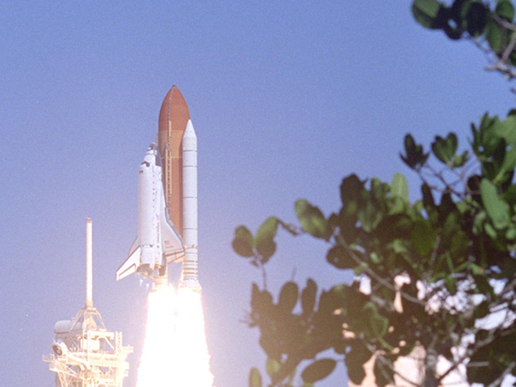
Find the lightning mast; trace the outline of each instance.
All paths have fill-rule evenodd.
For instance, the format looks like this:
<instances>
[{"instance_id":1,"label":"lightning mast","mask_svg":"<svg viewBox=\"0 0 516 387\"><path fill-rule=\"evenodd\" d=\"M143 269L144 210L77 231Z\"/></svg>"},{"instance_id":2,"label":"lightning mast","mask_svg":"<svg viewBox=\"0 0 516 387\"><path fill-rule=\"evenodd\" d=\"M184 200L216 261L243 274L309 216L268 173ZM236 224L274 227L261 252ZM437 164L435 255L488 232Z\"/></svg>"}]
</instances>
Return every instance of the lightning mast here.
<instances>
[{"instance_id":1,"label":"lightning mast","mask_svg":"<svg viewBox=\"0 0 516 387\"><path fill-rule=\"evenodd\" d=\"M122 333L108 331L105 326L100 313L93 307L92 286L92 221L88 218L86 222L86 300L85 305L74 318L57 322L54 327L55 340L52 346L53 354L42 357L44 362L48 362L50 371L56 372L55 387L122 387L124 378L128 375L129 366L126 360L127 355L133 351L132 347L122 345Z\"/></svg>"}]
</instances>

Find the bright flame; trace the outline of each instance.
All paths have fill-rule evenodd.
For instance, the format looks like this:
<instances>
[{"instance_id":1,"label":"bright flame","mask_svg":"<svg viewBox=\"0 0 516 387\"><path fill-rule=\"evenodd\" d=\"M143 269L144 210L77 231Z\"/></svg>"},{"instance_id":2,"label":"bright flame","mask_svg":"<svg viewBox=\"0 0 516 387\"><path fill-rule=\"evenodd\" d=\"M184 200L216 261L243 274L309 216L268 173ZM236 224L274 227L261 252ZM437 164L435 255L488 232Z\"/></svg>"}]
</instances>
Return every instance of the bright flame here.
<instances>
[{"instance_id":1,"label":"bright flame","mask_svg":"<svg viewBox=\"0 0 516 387\"><path fill-rule=\"evenodd\" d=\"M137 387L212 387L213 377L209 368L209 356L205 334L203 313L200 293L186 288L175 291L171 286L163 286L156 289L149 294L148 318L144 345L137 380Z\"/></svg>"}]
</instances>

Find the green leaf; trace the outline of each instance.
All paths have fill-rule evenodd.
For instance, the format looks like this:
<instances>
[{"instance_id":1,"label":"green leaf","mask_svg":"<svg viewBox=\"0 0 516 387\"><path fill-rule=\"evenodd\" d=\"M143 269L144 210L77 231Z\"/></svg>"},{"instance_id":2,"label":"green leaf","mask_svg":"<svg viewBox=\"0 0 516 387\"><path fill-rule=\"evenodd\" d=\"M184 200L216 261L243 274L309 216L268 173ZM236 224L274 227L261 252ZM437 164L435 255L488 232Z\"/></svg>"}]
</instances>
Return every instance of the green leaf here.
<instances>
[{"instance_id":1,"label":"green leaf","mask_svg":"<svg viewBox=\"0 0 516 387\"><path fill-rule=\"evenodd\" d=\"M491 179L496 185L504 182L510 178L516 166L516 117L510 114L505 120L501 121L495 116L486 124L483 122L474 142L475 150L480 159L485 176Z\"/></svg>"},{"instance_id":2,"label":"green leaf","mask_svg":"<svg viewBox=\"0 0 516 387\"><path fill-rule=\"evenodd\" d=\"M371 358L372 354L361 342L352 343L351 350L346 354L345 361L348 372L348 377L353 383L357 385L361 385L366 375L364 369L364 364Z\"/></svg>"},{"instance_id":3,"label":"green leaf","mask_svg":"<svg viewBox=\"0 0 516 387\"><path fill-rule=\"evenodd\" d=\"M382 356L382 358L378 358L376 359L373 372L374 372L376 384L379 387L384 387L389 384L393 384L394 380L394 367L391 361Z\"/></svg>"},{"instance_id":4,"label":"green leaf","mask_svg":"<svg viewBox=\"0 0 516 387\"><path fill-rule=\"evenodd\" d=\"M484 229L487 235L489 235L493 241L497 240L498 235L496 229L489 223L487 223L484 225Z\"/></svg>"},{"instance_id":5,"label":"green leaf","mask_svg":"<svg viewBox=\"0 0 516 387\"><path fill-rule=\"evenodd\" d=\"M281 359L282 349L282 345L278 340L277 336L274 331L269 328L272 328L275 320L271 323L265 323L269 329L262 330L262 333L259 339L259 343L262 348L266 354L270 358ZM263 320L267 318L263 315L261 324L264 324ZM271 315L275 318L277 316Z\"/></svg>"},{"instance_id":6,"label":"green leaf","mask_svg":"<svg viewBox=\"0 0 516 387\"><path fill-rule=\"evenodd\" d=\"M439 214L439 221L444 223L451 213L457 211L457 208L452 198L451 193L448 192L444 192L441 197L441 200L438 208Z\"/></svg>"},{"instance_id":7,"label":"green leaf","mask_svg":"<svg viewBox=\"0 0 516 387\"><path fill-rule=\"evenodd\" d=\"M358 219L362 225L362 227L365 231L369 233L376 229L383 217L383 212L382 214L381 209L376 206L372 200L368 200L365 205L363 209L362 207L358 213Z\"/></svg>"},{"instance_id":8,"label":"green leaf","mask_svg":"<svg viewBox=\"0 0 516 387\"><path fill-rule=\"evenodd\" d=\"M358 276L366 272L369 266L367 263L363 262L361 263L353 269L356 276Z\"/></svg>"},{"instance_id":9,"label":"green leaf","mask_svg":"<svg viewBox=\"0 0 516 387\"><path fill-rule=\"evenodd\" d=\"M391 192L393 196L399 197L406 201L408 201L408 185L405 176L399 173L396 173L393 177L391 187Z\"/></svg>"},{"instance_id":10,"label":"green leaf","mask_svg":"<svg viewBox=\"0 0 516 387\"><path fill-rule=\"evenodd\" d=\"M508 226L510 220L509 215L509 206L498 194L496 186L487 179L485 177L480 184L481 198L487 214L493 223L494 227L498 229L502 229Z\"/></svg>"},{"instance_id":11,"label":"green leaf","mask_svg":"<svg viewBox=\"0 0 516 387\"><path fill-rule=\"evenodd\" d=\"M257 232L256 236L255 241L256 246L258 247L262 240L270 239L275 237L277 232L279 222L276 217L268 217L262 224Z\"/></svg>"},{"instance_id":12,"label":"green leaf","mask_svg":"<svg viewBox=\"0 0 516 387\"><path fill-rule=\"evenodd\" d=\"M342 355L346 354L346 353L348 346L347 340L343 339L339 341L337 341L333 344L333 348L335 352Z\"/></svg>"},{"instance_id":13,"label":"green leaf","mask_svg":"<svg viewBox=\"0 0 516 387\"><path fill-rule=\"evenodd\" d=\"M452 236L451 240L450 249L450 253L455 259L459 258L464 257L467 252L469 241L468 235L462 230L457 230Z\"/></svg>"},{"instance_id":14,"label":"green leaf","mask_svg":"<svg viewBox=\"0 0 516 387\"><path fill-rule=\"evenodd\" d=\"M430 18L436 18L439 11L440 7L439 1L435 0L415 0L413 4L419 11L425 15Z\"/></svg>"},{"instance_id":15,"label":"green leaf","mask_svg":"<svg viewBox=\"0 0 516 387\"><path fill-rule=\"evenodd\" d=\"M429 222L423 219L415 221L411 234L411 240L415 251L421 256L426 256L432 252L436 239L436 234Z\"/></svg>"},{"instance_id":16,"label":"green leaf","mask_svg":"<svg viewBox=\"0 0 516 387\"><path fill-rule=\"evenodd\" d=\"M301 199L296 202L295 207L296 214L303 230L313 236L322 239L329 240L331 233L328 223L319 208L312 206L308 201Z\"/></svg>"},{"instance_id":17,"label":"green leaf","mask_svg":"<svg viewBox=\"0 0 516 387\"><path fill-rule=\"evenodd\" d=\"M391 244L390 243L388 247L397 254L407 255L408 251L404 243L405 242L400 239L395 239Z\"/></svg>"},{"instance_id":18,"label":"green leaf","mask_svg":"<svg viewBox=\"0 0 516 387\"><path fill-rule=\"evenodd\" d=\"M271 294L266 290L260 291L257 285L253 282L252 289L251 302L251 306L252 310L261 314L269 312L273 307L273 298Z\"/></svg>"},{"instance_id":19,"label":"green leaf","mask_svg":"<svg viewBox=\"0 0 516 387\"><path fill-rule=\"evenodd\" d=\"M470 7L474 0L461 0L457 1L454 1L450 10L450 15L452 19L456 24L462 26L460 27L465 27L465 19Z\"/></svg>"},{"instance_id":20,"label":"green leaf","mask_svg":"<svg viewBox=\"0 0 516 387\"><path fill-rule=\"evenodd\" d=\"M296 305L298 298L299 290L297 285L293 282L286 282L282 288L279 296L279 300L278 304L281 310L285 312L290 313Z\"/></svg>"},{"instance_id":21,"label":"green leaf","mask_svg":"<svg viewBox=\"0 0 516 387\"><path fill-rule=\"evenodd\" d=\"M406 201L400 197L399 196L395 196L391 198L390 197L387 203L388 205L388 214L391 215L397 215L405 213L407 207L406 205L408 201Z\"/></svg>"},{"instance_id":22,"label":"green leaf","mask_svg":"<svg viewBox=\"0 0 516 387\"><path fill-rule=\"evenodd\" d=\"M344 284L337 284L330 289L330 292L335 295L338 300L338 305L342 305L341 304L344 300L348 291L348 286Z\"/></svg>"},{"instance_id":23,"label":"green leaf","mask_svg":"<svg viewBox=\"0 0 516 387\"><path fill-rule=\"evenodd\" d=\"M515 12L514 7L511 1L506 0L502 0L497 3L495 10L495 13L502 18L506 19L507 21L512 22Z\"/></svg>"},{"instance_id":24,"label":"green leaf","mask_svg":"<svg viewBox=\"0 0 516 387\"><path fill-rule=\"evenodd\" d=\"M446 164L451 165L455 155L457 149L458 143L455 133L449 133L445 140L441 136L437 136L432 144L432 150L435 156L442 162Z\"/></svg>"},{"instance_id":25,"label":"green leaf","mask_svg":"<svg viewBox=\"0 0 516 387\"><path fill-rule=\"evenodd\" d=\"M469 153L466 149L466 151L464 151L462 155L455 155L451 166L456 168L464 166L469 159Z\"/></svg>"},{"instance_id":26,"label":"green leaf","mask_svg":"<svg viewBox=\"0 0 516 387\"><path fill-rule=\"evenodd\" d=\"M467 31L471 36L476 37L482 34L487 23L488 9L485 5L479 2L473 2L469 7L466 15Z\"/></svg>"},{"instance_id":27,"label":"green leaf","mask_svg":"<svg viewBox=\"0 0 516 387\"><path fill-rule=\"evenodd\" d=\"M350 269L354 268L357 264L353 259L348 249L341 245L337 245L328 250L326 258L329 263L335 267L339 269Z\"/></svg>"},{"instance_id":28,"label":"green leaf","mask_svg":"<svg viewBox=\"0 0 516 387\"><path fill-rule=\"evenodd\" d=\"M250 257L254 256L253 247L252 247L254 242L253 237L249 230L244 226L239 226L235 231L235 235L232 244L234 251L241 256L246 257Z\"/></svg>"},{"instance_id":29,"label":"green leaf","mask_svg":"<svg viewBox=\"0 0 516 387\"><path fill-rule=\"evenodd\" d=\"M428 210L436 207L435 201L431 190L429 186L425 183L421 186L424 207Z\"/></svg>"},{"instance_id":30,"label":"green leaf","mask_svg":"<svg viewBox=\"0 0 516 387\"><path fill-rule=\"evenodd\" d=\"M262 387L262 378L260 373L258 369L256 368L252 368L250 372L249 379L249 387Z\"/></svg>"},{"instance_id":31,"label":"green leaf","mask_svg":"<svg viewBox=\"0 0 516 387\"><path fill-rule=\"evenodd\" d=\"M515 240L516 238L516 229L515 225L511 223L510 225L509 223L509 227L506 233L505 237L509 240Z\"/></svg>"},{"instance_id":32,"label":"green leaf","mask_svg":"<svg viewBox=\"0 0 516 387\"><path fill-rule=\"evenodd\" d=\"M516 205L516 184L513 184L507 188L503 194L503 199L508 203L511 205Z\"/></svg>"},{"instance_id":33,"label":"green leaf","mask_svg":"<svg viewBox=\"0 0 516 387\"><path fill-rule=\"evenodd\" d=\"M328 291L322 292L319 299L318 310L318 314L326 319L327 319L328 315L333 315L336 310L342 308L344 300L345 294L345 285L336 285Z\"/></svg>"},{"instance_id":34,"label":"green leaf","mask_svg":"<svg viewBox=\"0 0 516 387\"><path fill-rule=\"evenodd\" d=\"M499 53L504 45L505 40L503 35L503 31L496 21L492 20L489 20L486 29L486 37L490 47L495 53Z\"/></svg>"},{"instance_id":35,"label":"green leaf","mask_svg":"<svg viewBox=\"0 0 516 387\"><path fill-rule=\"evenodd\" d=\"M480 266L476 264L472 263L471 262L469 266L471 270L471 271L474 276L477 276L485 274L485 270Z\"/></svg>"},{"instance_id":36,"label":"green leaf","mask_svg":"<svg viewBox=\"0 0 516 387\"><path fill-rule=\"evenodd\" d=\"M443 27L441 27L449 39L453 40L459 40L461 37L463 32L461 28L457 27L453 27L449 24L447 15L445 13L441 13L441 16L438 20L440 19L442 26Z\"/></svg>"},{"instance_id":37,"label":"green leaf","mask_svg":"<svg viewBox=\"0 0 516 387\"><path fill-rule=\"evenodd\" d=\"M340 186L340 194L341 200L343 204L343 210L349 211L348 207L352 204L356 212L356 208L361 199L361 194L364 189L364 182L359 179L354 173L344 178Z\"/></svg>"},{"instance_id":38,"label":"green leaf","mask_svg":"<svg viewBox=\"0 0 516 387\"><path fill-rule=\"evenodd\" d=\"M312 279L308 279L306 287L303 290L301 296L301 301L302 309L304 314L311 314L314 310L316 299L317 289L317 285Z\"/></svg>"},{"instance_id":39,"label":"green leaf","mask_svg":"<svg viewBox=\"0 0 516 387\"><path fill-rule=\"evenodd\" d=\"M412 12L414 17L419 24L426 28L432 29L441 28L442 23L439 21L440 12L442 8L438 1L434 0L414 0L412 7Z\"/></svg>"},{"instance_id":40,"label":"green leaf","mask_svg":"<svg viewBox=\"0 0 516 387\"><path fill-rule=\"evenodd\" d=\"M417 171L425 164L428 158L429 154L423 152L423 148L421 144L416 144L413 137L409 134L407 134L404 139L405 156L400 153L401 158L407 166Z\"/></svg>"},{"instance_id":41,"label":"green leaf","mask_svg":"<svg viewBox=\"0 0 516 387\"><path fill-rule=\"evenodd\" d=\"M480 211L475 217L473 223L473 231L475 235L477 235L481 234L484 228L484 225L487 219L487 216L485 211Z\"/></svg>"},{"instance_id":42,"label":"green leaf","mask_svg":"<svg viewBox=\"0 0 516 387\"><path fill-rule=\"evenodd\" d=\"M450 295L455 295L457 292L457 284L455 278L452 276L450 275L445 278L445 286L448 291L449 291Z\"/></svg>"},{"instance_id":43,"label":"green leaf","mask_svg":"<svg viewBox=\"0 0 516 387\"><path fill-rule=\"evenodd\" d=\"M389 322L387 318L379 314L377 308L375 304L371 302L367 302L362 309L367 322L370 328L370 332L371 336L376 338L384 336L387 333Z\"/></svg>"},{"instance_id":44,"label":"green leaf","mask_svg":"<svg viewBox=\"0 0 516 387\"><path fill-rule=\"evenodd\" d=\"M301 375L302 378L305 383L313 383L320 380L325 378L332 373L336 366L336 361L332 359L327 358L323 359L317 360L304 369Z\"/></svg>"},{"instance_id":45,"label":"green leaf","mask_svg":"<svg viewBox=\"0 0 516 387\"><path fill-rule=\"evenodd\" d=\"M503 160L503 164L502 164L498 173L494 178L493 181L496 185L504 182L510 175L513 171L516 165L516 145L511 149L505 153Z\"/></svg>"},{"instance_id":46,"label":"green leaf","mask_svg":"<svg viewBox=\"0 0 516 387\"><path fill-rule=\"evenodd\" d=\"M273 217L267 218L260 227L256 235L255 242L255 247L258 252L262 257L262 263L266 263L269 259L274 253L276 249L276 243L274 242L274 238L277 232L279 222L277 218Z\"/></svg>"},{"instance_id":47,"label":"green leaf","mask_svg":"<svg viewBox=\"0 0 516 387\"><path fill-rule=\"evenodd\" d=\"M384 217L376 229L375 234L376 238L382 243L388 243L394 240L400 238L405 239L408 234L412 230L413 222L409 216L401 214L397 214Z\"/></svg>"}]
</instances>

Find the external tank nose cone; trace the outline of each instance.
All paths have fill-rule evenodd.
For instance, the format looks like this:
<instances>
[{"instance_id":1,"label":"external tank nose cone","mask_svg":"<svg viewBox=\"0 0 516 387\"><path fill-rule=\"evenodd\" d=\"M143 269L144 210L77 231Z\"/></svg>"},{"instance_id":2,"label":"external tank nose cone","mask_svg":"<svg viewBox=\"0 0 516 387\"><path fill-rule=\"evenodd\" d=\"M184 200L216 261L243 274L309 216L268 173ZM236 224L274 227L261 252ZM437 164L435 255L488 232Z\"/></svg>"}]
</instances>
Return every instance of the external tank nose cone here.
<instances>
[{"instance_id":1,"label":"external tank nose cone","mask_svg":"<svg viewBox=\"0 0 516 387\"><path fill-rule=\"evenodd\" d=\"M159 132L166 131L170 134L170 131L184 131L187 123L190 118L188 107L182 94L178 87L174 85L168 92L162 103L159 116Z\"/></svg>"}]
</instances>

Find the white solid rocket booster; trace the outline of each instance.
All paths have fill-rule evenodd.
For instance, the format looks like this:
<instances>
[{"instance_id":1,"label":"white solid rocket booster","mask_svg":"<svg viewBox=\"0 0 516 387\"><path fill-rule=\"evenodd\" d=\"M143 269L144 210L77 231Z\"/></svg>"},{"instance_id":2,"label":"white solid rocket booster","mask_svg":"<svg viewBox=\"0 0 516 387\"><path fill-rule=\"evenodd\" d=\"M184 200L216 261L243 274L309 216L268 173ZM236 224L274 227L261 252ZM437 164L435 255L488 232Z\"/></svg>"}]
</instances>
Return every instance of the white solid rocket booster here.
<instances>
[{"instance_id":1,"label":"white solid rocket booster","mask_svg":"<svg viewBox=\"0 0 516 387\"><path fill-rule=\"evenodd\" d=\"M182 286L194 289L201 289L198 279L198 209L197 202L198 198L197 191L197 139L192 122L189 119L182 141L183 171L183 236L185 252L182 271Z\"/></svg>"}]
</instances>

